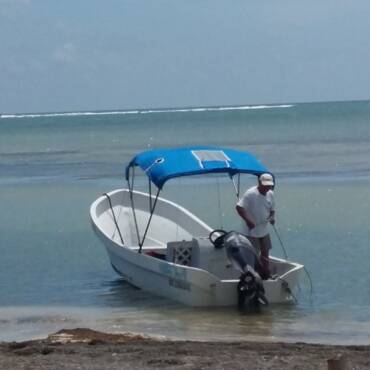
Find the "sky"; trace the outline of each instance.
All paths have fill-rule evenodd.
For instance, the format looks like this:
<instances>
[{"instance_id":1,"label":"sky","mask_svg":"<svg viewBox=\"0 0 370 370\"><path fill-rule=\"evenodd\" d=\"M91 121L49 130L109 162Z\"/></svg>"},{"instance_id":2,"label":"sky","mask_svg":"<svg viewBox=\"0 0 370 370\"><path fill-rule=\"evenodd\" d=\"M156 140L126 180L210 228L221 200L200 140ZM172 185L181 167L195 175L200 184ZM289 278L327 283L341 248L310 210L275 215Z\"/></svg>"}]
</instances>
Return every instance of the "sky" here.
<instances>
[{"instance_id":1,"label":"sky","mask_svg":"<svg viewBox=\"0 0 370 370\"><path fill-rule=\"evenodd\" d=\"M0 0L0 113L53 112L203 106L245 105L370 99L370 0L228 0L72 0Z\"/></svg>"}]
</instances>

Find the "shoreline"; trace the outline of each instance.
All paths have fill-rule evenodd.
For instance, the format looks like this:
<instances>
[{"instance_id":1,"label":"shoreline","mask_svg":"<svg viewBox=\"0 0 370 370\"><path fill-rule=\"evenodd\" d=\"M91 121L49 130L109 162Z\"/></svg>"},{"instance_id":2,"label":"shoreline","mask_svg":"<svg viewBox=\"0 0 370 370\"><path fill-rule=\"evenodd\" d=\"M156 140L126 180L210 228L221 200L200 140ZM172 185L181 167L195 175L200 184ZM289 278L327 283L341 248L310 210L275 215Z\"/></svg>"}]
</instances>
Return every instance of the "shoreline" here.
<instances>
[{"instance_id":1,"label":"shoreline","mask_svg":"<svg viewBox=\"0 0 370 370\"><path fill-rule=\"evenodd\" d=\"M32 370L41 368L46 370L69 369L151 369L167 368L171 369L253 369L316 370L328 368L328 360L335 359L341 359L348 364L348 368L361 369L370 369L370 345L333 345L300 343L235 341L236 342L194 341L184 341L163 339L130 333L114 334L100 332L89 329L77 328L60 331L50 335L46 338L19 342L0 342L0 368L14 370L22 369Z\"/></svg>"}]
</instances>

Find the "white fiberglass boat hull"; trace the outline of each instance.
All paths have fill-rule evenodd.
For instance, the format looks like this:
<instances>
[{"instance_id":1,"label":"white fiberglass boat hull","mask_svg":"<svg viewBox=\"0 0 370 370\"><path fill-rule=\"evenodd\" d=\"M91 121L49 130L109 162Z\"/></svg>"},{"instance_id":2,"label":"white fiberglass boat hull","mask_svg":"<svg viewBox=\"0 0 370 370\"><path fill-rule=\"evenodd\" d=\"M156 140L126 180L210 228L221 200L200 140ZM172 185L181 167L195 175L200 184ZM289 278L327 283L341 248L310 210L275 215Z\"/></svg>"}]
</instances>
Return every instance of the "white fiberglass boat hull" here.
<instances>
[{"instance_id":1,"label":"white fiberglass boat hull","mask_svg":"<svg viewBox=\"0 0 370 370\"><path fill-rule=\"evenodd\" d=\"M139 244L136 234L135 216L139 232L142 236L150 215L150 208L153 201L147 193L132 192L135 211L134 217L130 192L126 189L120 189L108 193L109 199L105 195L96 200L91 206L90 213L94 230L106 247L112 266L128 282L144 290L190 306L228 306L237 304L237 288L240 272L233 267L228 260L224 249L217 249L209 242L208 237L212 229L184 208L163 198L158 198L156 212L153 216L141 253L139 253ZM278 278L263 281L267 300L271 303L293 302L289 290L294 290L303 272L303 265L272 257L270 263L272 271ZM189 252L186 260L179 261L174 259L179 250ZM123 244L119 234L116 223L122 236Z\"/></svg>"}]
</instances>

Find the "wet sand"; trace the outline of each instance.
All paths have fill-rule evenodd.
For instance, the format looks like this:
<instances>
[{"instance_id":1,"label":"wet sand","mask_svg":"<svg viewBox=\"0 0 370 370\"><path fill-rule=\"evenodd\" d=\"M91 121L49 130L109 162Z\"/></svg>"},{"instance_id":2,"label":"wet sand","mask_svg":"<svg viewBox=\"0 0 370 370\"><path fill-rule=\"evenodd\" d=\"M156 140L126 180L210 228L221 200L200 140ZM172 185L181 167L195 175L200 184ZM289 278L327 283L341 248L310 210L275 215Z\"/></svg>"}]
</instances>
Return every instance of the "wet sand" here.
<instances>
[{"instance_id":1,"label":"wet sand","mask_svg":"<svg viewBox=\"0 0 370 370\"><path fill-rule=\"evenodd\" d=\"M342 358L346 363L346 369L370 369L370 346L338 346L298 343L224 342L206 342L161 340L133 334L113 334L103 333L87 329L75 329L71 330L63 330L44 339L21 342L6 342L0 343L0 369L44 370L65 369L157 369L242 369L313 370L328 369L328 360Z\"/></svg>"}]
</instances>

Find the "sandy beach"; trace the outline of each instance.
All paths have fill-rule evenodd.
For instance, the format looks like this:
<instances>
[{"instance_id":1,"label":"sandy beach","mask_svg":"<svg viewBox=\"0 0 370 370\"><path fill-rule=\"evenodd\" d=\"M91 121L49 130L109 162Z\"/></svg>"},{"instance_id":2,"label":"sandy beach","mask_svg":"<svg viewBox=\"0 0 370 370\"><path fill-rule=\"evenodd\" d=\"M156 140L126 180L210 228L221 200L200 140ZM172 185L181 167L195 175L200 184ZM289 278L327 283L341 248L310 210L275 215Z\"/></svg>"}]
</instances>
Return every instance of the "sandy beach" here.
<instances>
[{"instance_id":1,"label":"sandy beach","mask_svg":"<svg viewBox=\"0 0 370 370\"><path fill-rule=\"evenodd\" d=\"M58 369L207 369L280 369L291 370L328 369L328 360L342 358L348 369L370 369L370 346L338 346L298 343L224 342L206 342L161 340L132 334L113 334L103 333L87 329L74 329L72 330L62 330L43 339L20 342L6 342L0 343L0 369L28 370L39 369L51 370Z\"/></svg>"}]
</instances>

